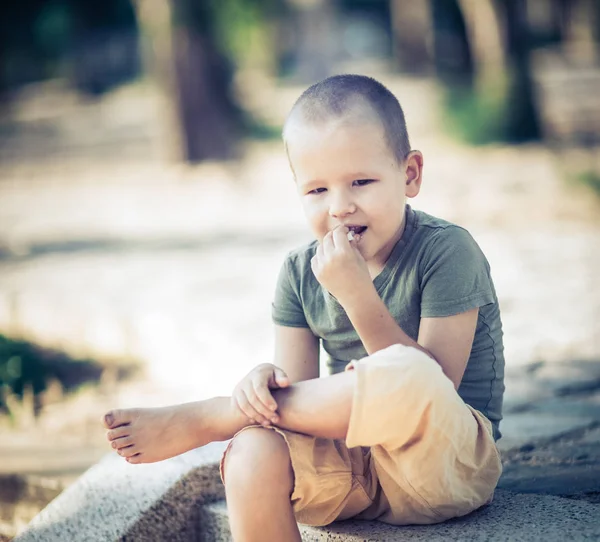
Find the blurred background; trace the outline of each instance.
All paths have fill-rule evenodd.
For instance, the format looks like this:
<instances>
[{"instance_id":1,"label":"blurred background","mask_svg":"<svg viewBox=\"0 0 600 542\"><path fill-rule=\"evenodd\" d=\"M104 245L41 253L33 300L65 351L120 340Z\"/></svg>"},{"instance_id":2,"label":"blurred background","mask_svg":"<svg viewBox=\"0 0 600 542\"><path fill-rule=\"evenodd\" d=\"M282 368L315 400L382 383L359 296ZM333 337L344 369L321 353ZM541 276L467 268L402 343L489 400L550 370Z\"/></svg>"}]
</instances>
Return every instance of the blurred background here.
<instances>
[{"instance_id":1,"label":"blurred background","mask_svg":"<svg viewBox=\"0 0 600 542\"><path fill-rule=\"evenodd\" d=\"M565 382L579 384L586 404L600 405L600 8L596 0L35 0L22 0L4 5L0 31L0 540L21 529L38 509L108 451L98 419L108 407L151 406L227 393L255 364L272 359L270 308L275 279L286 252L309 240L279 137L287 111L305 87L333 73L363 73L378 78L398 96L405 110L412 145L425 153L425 178L422 192L412 205L469 228L489 258L503 313L507 367L506 442L518 434L509 417ZM560 423L560 415L546 413L528 428Z\"/></svg>"}]
</instances>

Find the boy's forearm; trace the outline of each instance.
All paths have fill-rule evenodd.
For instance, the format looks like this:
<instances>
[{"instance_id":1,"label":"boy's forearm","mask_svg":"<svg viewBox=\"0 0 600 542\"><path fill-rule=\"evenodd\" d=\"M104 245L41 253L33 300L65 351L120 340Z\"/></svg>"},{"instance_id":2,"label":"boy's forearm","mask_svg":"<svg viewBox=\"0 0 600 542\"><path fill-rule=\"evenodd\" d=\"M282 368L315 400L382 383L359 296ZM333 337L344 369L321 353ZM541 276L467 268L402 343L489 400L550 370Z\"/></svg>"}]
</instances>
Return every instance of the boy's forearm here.
<instances>
[{"instance_id":1,"label":"boy's forearm","mask_svg":"<svg viewBox=\"0 0 600 542\"><path fill-rule=\"evenodd\" d=\"M276 426L285 429L318 437L341 439L346 437L352 404L355 374L352 371L324 378L305 381L294 384L288 388L271 390L278 406L279 421ZM211 440L221 441L230 439L240 430L251 424L248 419L237 406L233 404L230 397L217 397L209 400L212 423Z\"/></svg>"},{"instance_id":2,"label":"boy's forearm","mask_svg":"<svg viewBox=\"0 0 600 542\"><path fill-rule=\"evenodd\" d=\"M389 311L373 286L355 299L343 305L350 320L358 334L366 350L369 355L395 344L400 344L416 348L433 358L432 354L420 345L404 332L391 315Z\"/></svg>"},{"instance_id":3,"label":"boy's forearm","mask_svg":"<svg viewBox=\"0 0 600 542\"><path fill-rule=\"evenodd\" d=\"M279 421L276 425L281 428L318 437L337 439L345 439L348 430L354 390L354 384L356 376L352 371L326 377L300 382L289 387L272 391L278 406Z\"/></svg>"},{"instance_id":4,"label":"boy's forearm","mask_svg":"<svg viewBox=\"0 0 600 542\"><path fill-rule=\"evenodd\" d=\"M279 420L276 426L285 429L318 437L341 439L346 437L350 418L355 377L353 370L325 378L308 380L295 383L289 387L270 390L278 406L277 412ZM356 303L349 302L343 305L362 342L369 355L394 344L401 344L419 349L431 357L430 353L407 335L398 325L373 287L373 292L363 292L357 299ZM248 419L229 397L220 397L208 401L214 401L215 412L220 421L215 428L215 440L226 440L233 437L236 432L251 424Z\"/></svg>"}]
</instances>

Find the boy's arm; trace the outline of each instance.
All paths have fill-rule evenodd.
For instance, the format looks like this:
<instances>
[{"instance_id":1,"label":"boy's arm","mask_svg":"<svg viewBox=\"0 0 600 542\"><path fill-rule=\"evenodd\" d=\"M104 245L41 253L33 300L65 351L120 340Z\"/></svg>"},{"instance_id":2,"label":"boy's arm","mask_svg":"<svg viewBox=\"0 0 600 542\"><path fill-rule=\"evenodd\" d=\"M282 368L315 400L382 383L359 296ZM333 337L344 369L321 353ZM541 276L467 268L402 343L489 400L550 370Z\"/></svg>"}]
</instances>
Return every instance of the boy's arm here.
<instances>
[{"instance_id":1,"label":"boy's arm","mask_svg":"<svg viewBox=\"0 0 600 542\"><path fill-rule=\"evenodd\" d=\"M306 380L319 378L319 341L308 328L275 325L275 357L272 363L261 364L248 373L236 386L232 395L232 400L251 422L266 425L278 422L278 417L275 411L277 406L272 394L273 390L281 388L287 388L291 384Z\"/></svg>"},{"instance_id":2,"label":"boy's arm","mask_svg":"<svg viewBox=\"0 0 600 542\"><path fill-rule=\"evenodd\" d=\"M319 341L309 328L299 327L291 327L275 325L275 346L274 365L281 368L287 375L292 383L317 378L319 377Z\"/></svg>"},{"instance_id":3,"label":"boy's arm","mask_svg":"<svg viewBox=\"0 0 600 542\"><path fill-rule=\"evenodd\" d=\"M421 318L418 341L415 341L404 332L391 315L374 288L370 295L365 292L360 298L360 303L349 303L344 307L368 354L372 354L393 344L401 344L419 349L437 361L458 390L470 354L478 317L478 308L457 315L435 318Z\"/></svg>"},{"instance_id":4,"label":"boy's arm","mask_svg":"<svg viewBox=\"0 0 600 542\"><path fill-rule=\"evenodd\" d=\"M393 344L401 344L419 349L437 361L458 390L470 354L477 324L478 307L450 316L421 318L417 342L408 336L396 322L377 292L371 278L365 261L356 246L356 239L351 243L347 237L347 228L339 227L328 233L324 238L311 262L312 269L319 282L335 297L345 310L369 355ZM446 244L446 255L459 255L458 262L476 258L472 244L460 238L460 243ZM450 261L446 258L436 258L435 263L438 268L428 270L444 278L440 265L452 271L456 268L456 257Z\"/></svg>"},{"instance_id":5,"label":"boy's arm","mask_svg":"<svg viewBox=\"0 0 600 542\"><path fill-rule=\"evenodd\" d=\"M420 322L418 342L431 353L434 358L441 366L445 374L453 382L455 389L459 387L470 356L477 324L479 309L475 308L460 314L446 317L422 318Z\"/></svg>"}]
</instances>

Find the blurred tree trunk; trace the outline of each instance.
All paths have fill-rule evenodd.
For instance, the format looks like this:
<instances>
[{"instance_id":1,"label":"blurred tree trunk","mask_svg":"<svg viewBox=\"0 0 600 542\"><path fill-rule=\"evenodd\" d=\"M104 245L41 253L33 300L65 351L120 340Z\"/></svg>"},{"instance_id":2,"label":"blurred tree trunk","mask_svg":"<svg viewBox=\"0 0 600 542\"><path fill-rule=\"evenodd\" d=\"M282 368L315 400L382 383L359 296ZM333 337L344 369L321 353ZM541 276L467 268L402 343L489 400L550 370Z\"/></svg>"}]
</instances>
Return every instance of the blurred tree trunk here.
<instances>
[{"instance_id":1,"label":"blurred tree trunk","mask_svg":"<svg viewBox=\"0 0 600 542\"><path fill-rule=\"evenodd\" d=\"M211 8L203 2L194 5L192 0L134 0L138 22L144 42L146 70L154 77L161 91L161 102L159 114L161 125L161 149L170 159L197 162L210 159L226 159L234 157L239 133L239 112L230 96L228 64L226 59L217 48L213 33Z\"/></svg>"},{"instance_id":2,"label":"blurred tree trunk","mask_svg":"<svg viewBox=\"0 0 600 542\"><path fill-rule=\"evenodd\" d=\"M501 3L504 8L504 16L507 23L507 49L510 60L510 86L507 97L507 129L513 141L522 141L539 138L540 134L539 122L534 100L532 68L530 50L530 39L526 5L525 0L505 0Z\"/></svg>"},{"instance_id":3,"label":"blurred tree trunk","mask_svg":"<svg viewBox=\"0 0 600 542\"><path fill-rule=\"evenodd\" d=\"M594 59L599 52L598 41L598 33L600 33L600 9L597 0L563 0L564 30L563 38L567 44L577 47L578 53Z\"/></svg>"},{"instance_id":4,"label":"blurred tree trunk","mask_svg":"<svg viewBox=\"0 0 600 542\"><path fill-rule=\"evenodd\" d=\"M433 27L431 8L429 0L391 0L390 6L393 38L393 51L398 66L401 71L414 74L427 73L432 69L432 47L431 43Z\"/></svg>"},{"instance_id":5,"label":"blurred tree trunk","mask_svg":"<svg viewBox=\"0 0 600 542\"><path fill-rule=\"evenodd\" d=\"M291 16L294 20L297 29L296 36L295 59L295 73L299 80L308 83L314 83L331 75L333 70L333 65L338 53L338 31L336 23L337 0L286 0Z\"/></svg>"},{"instance_id":6,"label":"blurred tree trunk","mask_svg":"<svg viewBox=\"0 0 600 542\"><path fill-rule=\"evenodd\" d=\"M298 31L296 22L294 8L291 4L290 0L287 0L279 5L279 9L277 15L273 18L271 27L273 31L273 51L275 67L275 72L277 76L286 76L295 69L296 60L296 47L298 40Z\"/></svg>"},{"instance_id":7,"label":"blurred tree trunk","mask_svg":"<svg viewBox=\"0 0 600 542\"><path fill-rule=\"evenodd\" d=\"M474 73L473 60L464 16L457 0L432 0L431 4L434 33L433 38L434 51L433 58L437 76L449 87L471 88L473 84Z\"/></svg>"},{"instance_id":8,"label":"blurred tree trunk","mask_svg":"<svg viewBox=\"0 0 600 542\"><path fill-rule=\"evenodd\" d=\"M503 84L506 74L507 63L506 50L502 37L504 33L504 23L496 10L493 0L458 0L464 19L470 46L475 74L475 84L479 91L488 92L493 88Z\"/></svg>"},{"instance_id":9,"label":"blurred tree trunk","mask_svg":"<svg viewBox=\"0 0 600 542\"><path fill-rule=\"evenodd\" d=\"M523 141L539 137L539 127L534 102L530 56L530 38L527 17L526 0L505 0L497 3L493 0L458 0L464 18L473 60L476 93L491 104L501 104L504 109L504 129L507 139L514 141Z\"/></svg>"}]
</instances>

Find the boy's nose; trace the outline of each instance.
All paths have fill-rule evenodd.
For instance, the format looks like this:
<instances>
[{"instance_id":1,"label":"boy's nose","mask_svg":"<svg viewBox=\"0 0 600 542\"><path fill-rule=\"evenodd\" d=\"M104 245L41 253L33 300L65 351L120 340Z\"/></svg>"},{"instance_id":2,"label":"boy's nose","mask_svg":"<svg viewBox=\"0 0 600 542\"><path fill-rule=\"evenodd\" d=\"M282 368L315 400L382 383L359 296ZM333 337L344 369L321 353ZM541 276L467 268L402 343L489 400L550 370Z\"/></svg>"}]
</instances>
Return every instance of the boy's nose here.
<instances>
[{"instance_id":1,"label":"boy's nose","mask_svg":"<svg viewBox=\"0 0 600 542\"><path fill-rule=\"evenodd\" d=\"M329 209L330 216L335 217L341 217L346 216L355 212L356 210L356 206L353 201L348 197L343 195L333 196Z\"/></svg>"}]
</instances>

